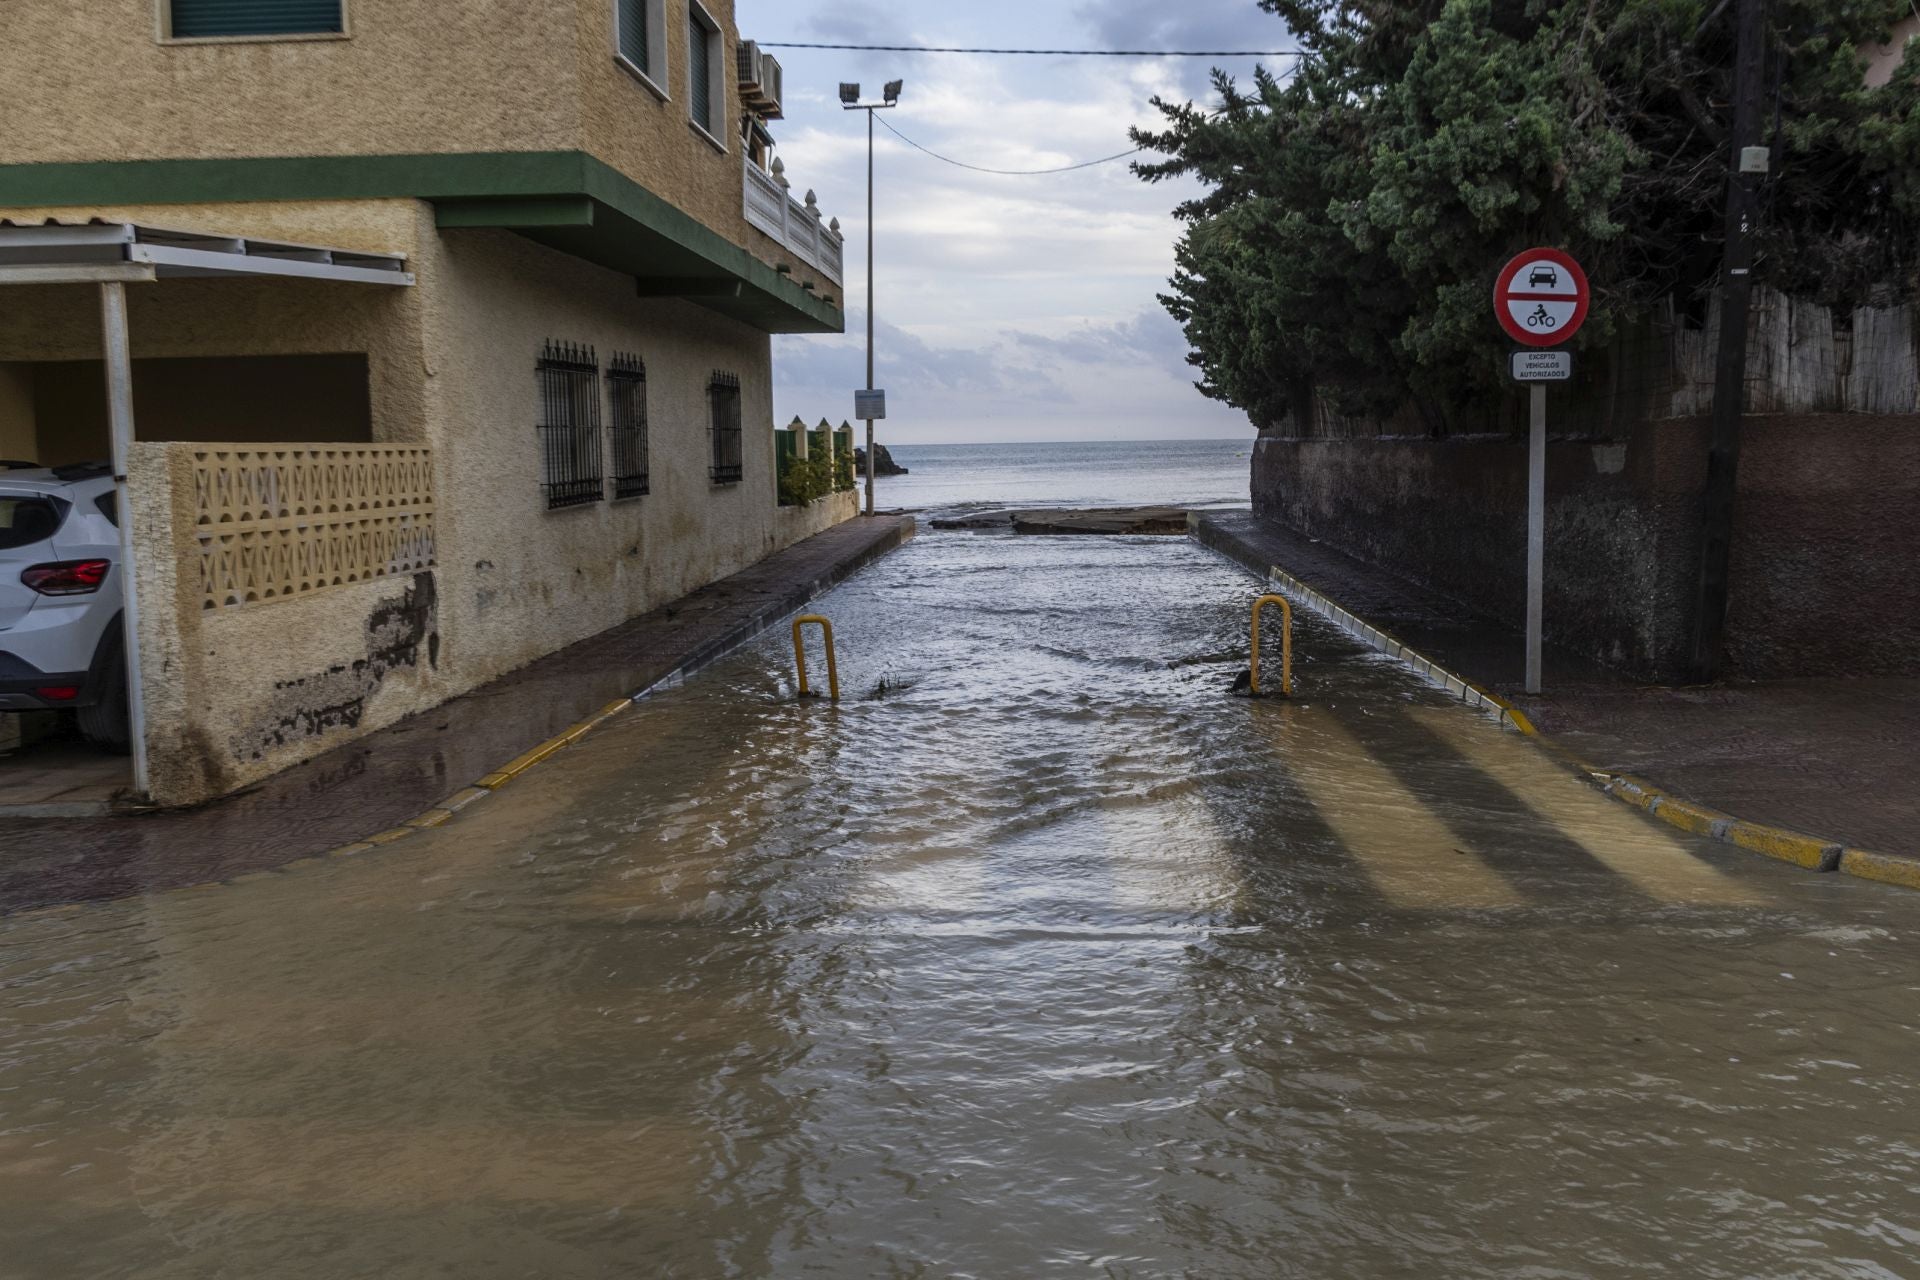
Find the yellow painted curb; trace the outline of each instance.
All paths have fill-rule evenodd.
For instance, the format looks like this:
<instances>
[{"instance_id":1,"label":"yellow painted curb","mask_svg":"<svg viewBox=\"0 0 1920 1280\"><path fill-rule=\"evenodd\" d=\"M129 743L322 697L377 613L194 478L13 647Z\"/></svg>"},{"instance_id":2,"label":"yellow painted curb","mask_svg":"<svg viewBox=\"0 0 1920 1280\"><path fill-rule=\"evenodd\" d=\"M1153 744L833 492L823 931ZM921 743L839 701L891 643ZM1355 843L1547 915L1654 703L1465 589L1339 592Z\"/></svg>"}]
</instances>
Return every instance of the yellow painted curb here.
<instances>
[{"instance_id":1,"label":"yellow painted curb","mask_svg":"<svg viewBox=\"0 0 1920 1280\"><path fill-rule=\"evenodd\" d=\"M562 733L551 738L478 780L473 786L489 791L497 790L565 748L574 744L607 720L634 705L630 699L623 699L608 705L591 717L575 724Z\"/></svg>"},{"instance_id":2,"label":"yellow painted curb","mask_svg":"<svg viewBox=\"0 0 1920 1280\"><path fill-rule=\"evenodd\" d=\"M1619 799L1640 808L1680 830L1730 843L1742 848L1815 871L1830 872L1841 869L1841 845L1772 826L1742 820L1672 796L1642 780L1621 774L1608 778L1604 789Z\"/></svg>"},{"instance_id":3,"label":"yellow painted curb","mask_svg":"<svg viewBox=\"0 0 1920 1280\"><path fill-rule=\"evenodd\" d=\"M1830 872L1838 868L1842 858L1841 846L1782 829L1735 819L1726 826L1723 838L1737 846L1812 870Z\"/></svg>"},{"instance_id":4,"label":"yellow painted curb","mask_svg":"<svg viewBox=\"0 0 1920 1280\"><path fill-rule=\"evenodd\" d=\"M476 786L466 788L443 801L440 807L451 813L456 813L477 801L485 798L491 793L487 790Z\"/></svg>"},{"instance_id":5,"label":"yellow painted curb","mask_svg":"<svg viewBox=\"0 0 1920 1280\"><path fill-rule=\"evenodd\" d=\"M1662 796L1653 811L1655 815L1670 825L1692 834L1714 837L1724 828L1720 825L1733 821L1728 815L1669 796Z\"/></svg>"},{"instance_id":6,"label":"yellow painted curb","mask_svg":"<svg viewBox=\"0 0 1920 1280\"><path fill-rule=\"evenodd\" d=\"M354 856L403 840L419 831L440 827L451 821L459 811L490 795L491 791L580 739L593 729L632 705L631 699L622 699L603 708L593 716L535 748L472 786L462 789L439 804L397 826L355 842L285 864L290 866L322 858L342 858ZM184 887L188 889L200 889L245 883L279 873L285 866Z\"/></svg>"},{"instance_id":7,"label":"yellow painted curb","mask_svg":"<svg viewBox=\"0 0 1920 1280\"><path fill-rule=\"evenodd\" d=\"M478 780L474 785L490 790L497 790L571 744L572 738L564 735L549 740L509 762L494 772Z\"/></svg>"},{"instance_id":8,"label":"yellow painted curb","mask_svg":"<svg viewBox=\"0 0 1920 1280\"><path fill-rule=\"evenodd\" d=\"M1625 802L1648 811L1654 810L1665 797L1664 793L1642 780L1628 775L1612 775L1605 787L1609 792Z\"/></svg>"},{"instance_id":9,"label":"yellow painted curb","mask_svg":"<svg viewBox=\"0 0 1920 1280\"><path fill-rule=\"evenodd\" d=\"M1849 875L1920 891L1920 860L1847 848L1840 857L1839 869Z\"/></svg>"},{"instance_id":10,"label":"yellow painted curb","mask_svg":"<svg viewBox=\"0 0 1920 1280\"><path fill-rule=\"evenodd\" d=\"M1505 703L1498 703L1506 716L1513 724L1517 730L1527 737L1536 738L1540 736L1538 730L1528 718L1517 708ZM1491 700L1499 701L1488 695Z\"/></svg>"},{"instance_id":11,"label":"yellow painted curb","mask_svg":"<svg viewBox=\"0 0 1920 1280\"><path fill-rule=\"evenodd\" d=\"M1342 629L1376 650L1407 664L1414 673L1434 682L1471 705L1495 712L1498 719L1600 786L1603 791L1658 818L1681 831L1720 841L1817 872L1839 872L1898 886L1920 889L1920 859L1845 848L1836 843L1744 820L1673 796L1641 779L1597 768L1545 736L1514 704L1444 668L1384 630L1371 625L1276 565L1268 566L1268 579L1301 598L1303 602Z\"/></svg>"}]
</instances>

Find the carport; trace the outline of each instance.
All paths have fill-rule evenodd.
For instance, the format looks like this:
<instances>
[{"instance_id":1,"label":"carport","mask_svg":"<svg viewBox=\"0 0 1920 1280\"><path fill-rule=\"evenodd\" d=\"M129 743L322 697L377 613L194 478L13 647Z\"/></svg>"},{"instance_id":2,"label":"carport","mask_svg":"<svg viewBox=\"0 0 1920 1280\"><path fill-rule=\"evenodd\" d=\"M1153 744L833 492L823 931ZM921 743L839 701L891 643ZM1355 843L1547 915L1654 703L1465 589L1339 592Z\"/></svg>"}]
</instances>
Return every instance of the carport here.
<instances>
[{"instance_id":1,"label":"carport","mask_svg":"<svg viewBox=\"0 0 1920 1280\"><path fill-rule=\"evenodd\" d=\"M0 286L83 285L97 287L105 371L106 415L117 499L132 765L132 790L137 798L150 794L137 564L136 507L129 485L130 459L136 435L134 416L134 367L131 355L126 286L189 279L252 279L274 277L401 288L415 283L404 255L363 252L239 236L164 229L128 222L47 222L24 226L0 219ZM174 547L148 547L146 555L176 555Z\"/></svg>"}]
</instances>

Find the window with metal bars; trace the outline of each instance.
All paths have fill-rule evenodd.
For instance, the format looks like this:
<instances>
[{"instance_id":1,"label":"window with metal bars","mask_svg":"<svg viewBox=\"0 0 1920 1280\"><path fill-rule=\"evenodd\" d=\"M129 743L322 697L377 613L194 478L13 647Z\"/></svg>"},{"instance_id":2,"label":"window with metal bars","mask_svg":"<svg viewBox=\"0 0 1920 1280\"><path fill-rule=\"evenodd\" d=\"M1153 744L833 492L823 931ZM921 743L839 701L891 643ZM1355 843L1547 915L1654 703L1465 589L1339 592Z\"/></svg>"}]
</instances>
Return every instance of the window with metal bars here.
<instances>
[{"instance_id":1,"label":"window with metal bars","mask_svg":"<svg viewBox=\"0 0 1920 1280\"><path fill-rule=\"evenodd\" d=\"M199 39L256 36L344 34L343 0L167 0L167 34L174 39Z\"/></svg>"},{"instance_id":2,"label":"window with metal bars","mask_svg":"<svg viewBox=\"0 0 1920 1280\"><path fill-rule=\"evenodd\" d=\"M593 347L549 341L536 367L539 398L538 436L541 453L541 482L548 510L599 502L603 497L603 468L600 432L599 372Z\"/></svg>"},{"instance_id":3,"label":"window with metal bars","mask_svg":"<svg viewBox=\"0 0 1920 1280\"><path fill-rule=\"evenodd\" d=\"M711 476L715 484L737 483L743 479L744 467L740 380L736 375L715 371L709 386L712 459Z\"/></svg>"},{"instance_id":4,"label":"window with metal bars","mask_svg":"<svg viewBox=\"0 0 1920 1280\"><path fill-rule=\"evenodd\" d=\"M610 412L609 429L611 444L613 497L619 499L642 496L649 492L648 455L648 428L645 366L638 357L616 354L610 362L607 373Z\"/></svg>"}]
</instances>

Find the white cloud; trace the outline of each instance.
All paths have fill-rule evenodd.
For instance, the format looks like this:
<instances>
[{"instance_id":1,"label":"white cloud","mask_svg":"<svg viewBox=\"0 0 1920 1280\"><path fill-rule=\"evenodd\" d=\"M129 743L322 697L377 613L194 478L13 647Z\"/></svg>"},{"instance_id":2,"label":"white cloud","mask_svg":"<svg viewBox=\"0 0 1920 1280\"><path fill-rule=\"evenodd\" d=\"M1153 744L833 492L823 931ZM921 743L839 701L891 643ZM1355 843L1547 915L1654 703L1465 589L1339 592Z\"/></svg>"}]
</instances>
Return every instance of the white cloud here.
<instances>
[{"instance_id":1,"label":"white cloud","mask_svg":"<svg viewBox=\"0 0 1920 1280\"><path fill-rule=\"evenodd\" d=\"M1120 163L1038 178L972 173L921 154L882 128L876 136L876 307L881 378L890 391L889 435L902 440L1141 437L1251 433L1244 417L1197 395L1177 326L1159 308L1178 230L1169 210L1190 192L1174 183L1148 187ZM783 338L776 343L776 407L781 417L846 416L852 388L864 382L866 121L838 107L837 82L906 79L902 106L884 117L924 147L977 165L1018 169L1054 167L1123 151L1128 125L1158 125L1148 98L1203 93L1206 64L1198 60L1070 59L776 50L786 70L787 119L774 127L795 193L813 189L847 234L849 330L846 336ZM1035 6L1030 0L976 0L974 4L801 0L737 0L742 34L754 39L1034 47L1285 47L1285 29L1251 0L1189 0L1178 8L1144 0Z\"/></svg>"}]
</instances>

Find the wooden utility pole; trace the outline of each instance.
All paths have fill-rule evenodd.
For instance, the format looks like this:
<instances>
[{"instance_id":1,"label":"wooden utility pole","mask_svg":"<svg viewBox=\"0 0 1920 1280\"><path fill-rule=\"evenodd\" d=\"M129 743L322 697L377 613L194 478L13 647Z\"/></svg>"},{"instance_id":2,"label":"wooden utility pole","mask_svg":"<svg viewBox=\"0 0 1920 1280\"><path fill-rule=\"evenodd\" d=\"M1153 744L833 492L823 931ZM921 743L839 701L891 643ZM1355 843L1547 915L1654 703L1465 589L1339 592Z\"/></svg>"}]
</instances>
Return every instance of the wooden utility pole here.
<instances>
[{"instance_id":1,"label":"wooden utility pole","mask_svg":"<svg viewBox=\"0 0 1920 1280\"><path fill-rule=\"evenodd\" d=\"M1764 0L1738 0L1732 129L1728 144L1730 162L1718 355L1703 514L1701 554L1690 667L1691 678L1704 684L1720 675L1729 591L1729 568L1745 388L1754 233L1759 211L1759 192L1768 167L1768 151L1760 145L1765 63Z\"/></svg>"}]
</instances>

